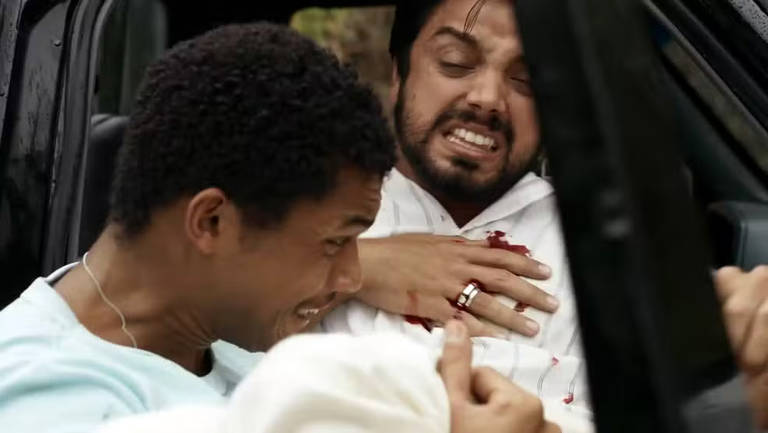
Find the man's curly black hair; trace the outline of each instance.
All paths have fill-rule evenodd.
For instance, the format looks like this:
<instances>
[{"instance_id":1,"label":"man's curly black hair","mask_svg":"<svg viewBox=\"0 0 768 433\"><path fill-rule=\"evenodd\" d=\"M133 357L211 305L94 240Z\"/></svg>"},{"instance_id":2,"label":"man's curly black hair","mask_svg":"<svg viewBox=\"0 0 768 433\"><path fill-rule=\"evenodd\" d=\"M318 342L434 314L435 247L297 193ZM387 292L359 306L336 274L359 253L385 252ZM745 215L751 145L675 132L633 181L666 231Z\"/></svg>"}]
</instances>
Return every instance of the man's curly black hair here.
<instances>
[{"instance_id":1,"label":"man's curly black hair","mask_svg":"<svg viewBox=\"0 0 768 433\"><path fill-rule=\"evenodd\" d=\"M150 222L153 211L209 187L219 187L256 225L278 224L294 203L301 198L321 198L334 189L341 167L354 167L364 172L383 176L395 163L394 143L379 102L370 90L359 83L355 71L340 64L334 56L288 27L265 23L224 26L174 47L148 69L118 157L110 201L110 220L120 225L127 237L141 232Z\"/></svg>"}]
</instances>

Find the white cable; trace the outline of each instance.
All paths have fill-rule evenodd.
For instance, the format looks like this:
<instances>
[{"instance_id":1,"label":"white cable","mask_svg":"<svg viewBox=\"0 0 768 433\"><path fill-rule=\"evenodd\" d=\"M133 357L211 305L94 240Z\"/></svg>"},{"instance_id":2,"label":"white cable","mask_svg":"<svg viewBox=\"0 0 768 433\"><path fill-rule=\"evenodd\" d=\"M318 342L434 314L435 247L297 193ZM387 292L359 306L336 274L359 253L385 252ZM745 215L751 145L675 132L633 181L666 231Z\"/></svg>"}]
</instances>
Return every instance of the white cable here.
<instances>
[{"instance_id":1,"label":"white cable","mask_svg":"<svg viewBox=\"0 0 768 433\"><path fill-rule=\"evenodd\" d=\"M133 335L128 331L125 317L115 304L112 303L106 296L99 282L94 275L87 264L87 256L88 252L86 252L83 257L82 262L85 270L95 285L98 292L101 297L106 304L117 313L121 321L121 329L130 339L134 348L138 348L137 342Z\"/></svg>"}]
</instances>

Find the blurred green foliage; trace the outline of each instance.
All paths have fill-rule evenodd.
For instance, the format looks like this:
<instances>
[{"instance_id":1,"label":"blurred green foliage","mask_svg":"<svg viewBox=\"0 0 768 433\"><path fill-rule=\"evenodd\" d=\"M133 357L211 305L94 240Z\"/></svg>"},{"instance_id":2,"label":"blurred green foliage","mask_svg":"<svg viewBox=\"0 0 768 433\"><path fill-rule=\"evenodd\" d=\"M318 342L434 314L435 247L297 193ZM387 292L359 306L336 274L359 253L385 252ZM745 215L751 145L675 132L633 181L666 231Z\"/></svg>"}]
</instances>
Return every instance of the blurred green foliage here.
<instances>
[{"instance_id":1,"label":"blurred green foliage","mask_svg":"<svg viewBox=\"0 0 768 433\"><path fill-rule=\"evenodd\" d=\"M389 94L391 71L391 60L388 52L389 34L394 14L394 7L366 7L364 8L308 8L295 13L291 20L291 26L331 51L343 62L348 63L356 68L361 80L370 85L383 102L386 114L390 113Z\"/></svg>"},{"instance_id":2,"label":"blurred green foliage","mask_svg":"<svg viewBox=\"0 0 768 433\"><path fill-rule=\"evenodd\" d=\"M343 36L345 22L351 13L349 9L340 8L334 9L328 9L315 7L302 10L293 16L290 25L303 34L311 38L323 46L329 47L336 42L339 38Z\"/></svg>"}]
</instances>

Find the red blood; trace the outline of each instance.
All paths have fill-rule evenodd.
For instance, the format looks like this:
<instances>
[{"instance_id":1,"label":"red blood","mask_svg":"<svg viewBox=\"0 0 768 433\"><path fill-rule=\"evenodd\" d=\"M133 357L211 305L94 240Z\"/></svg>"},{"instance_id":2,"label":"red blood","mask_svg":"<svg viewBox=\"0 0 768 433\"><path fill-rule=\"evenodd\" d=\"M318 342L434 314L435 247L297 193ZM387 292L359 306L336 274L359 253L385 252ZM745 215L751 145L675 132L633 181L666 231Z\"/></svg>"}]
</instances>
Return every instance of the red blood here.
<instances>
[{"instance_id":1,"label":"red blood","mask_svg":"<svg viewBox=\"0 0 768 433\"><path fill-rule=\"evenodd\" d=\"M486 290L484 286L480 281L476 280L471 280L470 283L472 283L476 285L481 291L485 292Z\"/></svg>"},{"instance_id":2,"label":"red blood","mask_svg":"<svg viewBox=\"0 0 768 433\"><path fill-rule=\"evenodd\" d=\"M559 359L553 356L552 359L552 365L555 366L559 364Z\"/></svg>"},{"instance_id":3,"label":"red blood","mask_svg":"<svg viewBox=\"0 0 768 433\"><path fill-rule=\"evenodd\" d=\"M525 310L531 305L521 302L519 302L515 305L514 310L515 311L521 313L525 312Z\"/></svg>"},{"instance_id":4,"label":"red blood","mask_svg":"<svg viewBox=\"0 0 768 433\"><path fill-rule=\"evenodd\" d=\"M431 327L427 319L415 316L409 315L404 315L404 318L408 323L416 325L420 325L422 326L429 331Z\"/></svg>"},{"instance_id":5,"label":"red blood","mask_svg":"<svg viewBox=\"0 0 768 433\"><path fill-rule=\"evenodd\" d=\"M572 393L568 393L566 397L562 401L566 404L571 404L574 400L574 394Z\"/></svg>"},{"instance_id":6,"label":"red blood","mask_svg":"<svg viewBox=\"0 0 768 433\"><path fill-rule=\"evenodd\" d=\"M408 304L406 308L406 312L410 315L414 315L414 316L418 315L419 307L419 301L417 293L415 291L409 290L407 292L408 300Z\"/></svg>"},{"instance_id":7,"label":"red blood","mask_svg":"<svg viewBox=\"0 0 768 433\"><path fill-rule=\"evenodd\" d=\"M504 249L515 253L523 255L528 256L530 255L530 251L526 246L522 245L517 245L509 244L504 238L506 235L506 233L502 231L495 231L493 232L489 232L487 239L489 243L490 248Z\"/></svg>"},{"instance_id":8,"label":"red blood","mask_svg":"<svg viewBox=\"0 0 768 433\"><path fill-rule=\"evenodd\" d=\"M419 308L419 302L417 293L414 291L407 291L408 300L408 304L406 310L409 314L404 315L404 319L409 323L423 326L426 330L431 331L432 327L430 322L428 319L420 317L417 315Z\"/></svg>"}]
</instances>

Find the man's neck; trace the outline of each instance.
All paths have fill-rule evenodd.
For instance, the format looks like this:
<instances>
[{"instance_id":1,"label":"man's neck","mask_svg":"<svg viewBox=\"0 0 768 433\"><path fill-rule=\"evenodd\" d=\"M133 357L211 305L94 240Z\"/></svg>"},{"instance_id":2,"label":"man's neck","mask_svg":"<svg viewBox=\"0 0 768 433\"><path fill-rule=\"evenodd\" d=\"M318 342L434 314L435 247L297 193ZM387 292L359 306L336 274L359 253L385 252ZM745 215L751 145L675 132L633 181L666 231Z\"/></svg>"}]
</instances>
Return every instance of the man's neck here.
<instances>
[{"instance_id":1,"label":"man's neck","mask_svg":"<svg viewBox=\"0 0 768 433\"><path fill-rule=\"evenodd\" d=\"M452 218L457 227L462 227L468 223L492 204L492 201L488 202L472 202L457 200L435 191L415 173L411 166L405 159L403 155L399 155L398 162L396 166L397 170L404 176L418 185L433 196L439 202Z\"/></svg>"},{"instance_id":2,"label":"man's neck","mask_svg":"<svg viewBox=\"0 0 768 433\"><path fill-rule=\"evenodd\" d=\"M115 237L116 229L108 228L90 249L87 258L87 264L108 300L116 307L125 318L127 332L136 339L138 348L152 352L176 363L197 375L205 375L211 368L210 345L215 339L201 312L194 309L188 299L195 294L180 279L185 272L173 272L173 253L159 245L151 245L152 239L118 243ZM120 315L108 305L98 292L97 283L90 277L81 263L70 271L55 284L55 288L66 301L80 321L89 331L101 338L116 344L132 346L131 338L123 331Z\"/></svg>"}]
</instances>

